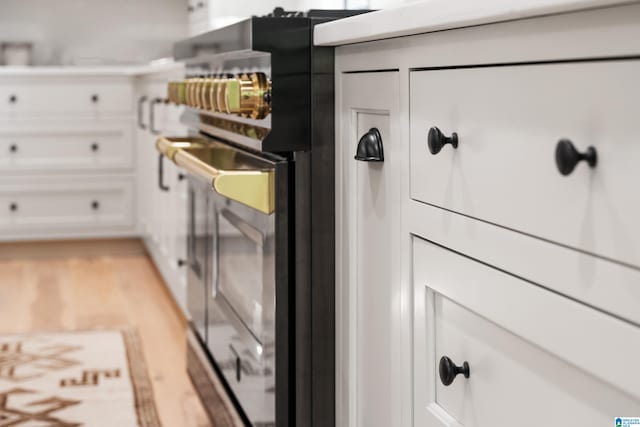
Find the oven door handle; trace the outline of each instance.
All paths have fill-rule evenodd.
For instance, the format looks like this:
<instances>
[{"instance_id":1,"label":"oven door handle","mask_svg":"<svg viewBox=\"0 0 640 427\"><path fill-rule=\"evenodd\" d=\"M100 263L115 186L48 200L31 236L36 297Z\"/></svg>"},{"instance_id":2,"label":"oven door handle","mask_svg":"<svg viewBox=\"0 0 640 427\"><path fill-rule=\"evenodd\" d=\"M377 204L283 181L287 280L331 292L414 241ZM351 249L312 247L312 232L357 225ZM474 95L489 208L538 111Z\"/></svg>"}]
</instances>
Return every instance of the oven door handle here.
<instances>
[{"instance_id":1,"label":"oven door handle","mask_svg":"<svg viewBox=\"0 0 640 427\"><path fill-rule=\"evenodd\" d=\"M224 197L244 204L266 214L272 214L275 210L275 168L258 167L254 168L239 156L240 151L230 146L203 138L194 137L180 138L159 137L156 142L156 147L158 151L176 164L192 174L203 178L209 182L215 191Z\"/></svg>"}]
</instances>

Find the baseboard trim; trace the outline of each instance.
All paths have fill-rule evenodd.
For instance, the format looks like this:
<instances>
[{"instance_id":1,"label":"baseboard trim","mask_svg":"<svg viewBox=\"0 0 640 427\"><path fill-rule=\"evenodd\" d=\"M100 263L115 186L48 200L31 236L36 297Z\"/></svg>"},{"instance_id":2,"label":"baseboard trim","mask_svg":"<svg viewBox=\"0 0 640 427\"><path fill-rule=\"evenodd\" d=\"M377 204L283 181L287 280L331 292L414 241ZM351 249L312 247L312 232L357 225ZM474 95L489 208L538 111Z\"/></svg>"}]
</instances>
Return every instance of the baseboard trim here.
<instances>
[{"instance_id":1,"label":"baseboard trim","mask_svg":"<svg viewBox=\"0 0 640 427\"><path fill-rule=\"evenodd\" d=\"M144 255L147 253L141 240L136 238L107 238L103 239L46 240L40 241L0 242L0 260L78 257L115 256L127 256Z\"/></svg>"}]
</instances>

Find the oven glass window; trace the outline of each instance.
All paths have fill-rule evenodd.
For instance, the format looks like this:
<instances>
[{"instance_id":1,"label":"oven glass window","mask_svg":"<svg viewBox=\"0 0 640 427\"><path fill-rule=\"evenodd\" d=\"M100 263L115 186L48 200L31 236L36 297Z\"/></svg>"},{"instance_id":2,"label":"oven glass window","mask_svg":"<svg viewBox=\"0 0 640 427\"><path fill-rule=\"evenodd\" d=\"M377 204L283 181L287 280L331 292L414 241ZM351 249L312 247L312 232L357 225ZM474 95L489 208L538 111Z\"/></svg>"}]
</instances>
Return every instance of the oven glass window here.
<instances>
[{"instance_id":1,"label":"oven glass window","mask_svg":"<svg viewBox=\"0 0 640 427\"><path fill-rule=\"evenodd\" d=\"M231 313L244 328L263 346L272 338L266 335L272 328L275 314L274 309L275 287L273 222L271 217L240 205L228 205L218 210L217 221L217 274L216 299L223 299Z\"/></svg>"}]
</instances>

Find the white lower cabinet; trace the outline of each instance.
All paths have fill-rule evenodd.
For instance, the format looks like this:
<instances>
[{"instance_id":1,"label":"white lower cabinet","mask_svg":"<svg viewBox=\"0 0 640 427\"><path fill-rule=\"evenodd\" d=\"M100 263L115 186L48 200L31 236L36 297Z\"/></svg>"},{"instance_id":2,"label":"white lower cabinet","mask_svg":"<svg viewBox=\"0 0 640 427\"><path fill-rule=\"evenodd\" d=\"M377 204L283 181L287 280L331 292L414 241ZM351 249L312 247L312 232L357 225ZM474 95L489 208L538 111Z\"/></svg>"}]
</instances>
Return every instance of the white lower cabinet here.
<instances>
[{"instance_id":1,"label":"white lower cabinet","mask_svg":"<svg viewBox=\"0 0 640 427\"><path fill-rule=\"evenodd\" d=\"M413 244L414 299L415 303L414 330L414 426L513 426L566 425L597 426L612 425L614 417L640 413L639 369L631 368L640 358L640 347L627 344L640 342L640 329L627 323L481 263L414 236ZM447 367L463 367L465 361L470 369L468 379L462 373L450 377L439 371ZM454 365L445 363L446 356Z\"/></svg>"},{"instance_id":2,"label":"white lower cabinet","mask_svg":"<svg viewBox=\"0 0 640 427\"><path fill-rule=\"evenodd\" d=\"M398 235L399 211L389 208L399 203L399 194L396 182L398 154L398 135L394 120L398 114L398 72L383 72L344 75L341 80L342 89L340 138L343 144L337 156L339 160L338 196L345 209L338 221L338 235L343 237L337 256L339 282L345 285L338 289L338 329L344 333L338 337L338 351L344 355L346 363L338 367L338 381L342 382L337 403L346 412L342 424L363 427L386 427L394 425L395 414L389 391L395 388L393 339L395 322L399 307L394 305L399 290L394 280L398 265L394 248L399 247L393 238ZM358 142L362 139L364 143L379 136L383 147L383 161L359 161L354 158L358 150ZM378 91L370 91L370 87L377 87Z\"/></svg>"},{"instance_id":3,"label":"white lower cabinet","mask_svg":"<svg viewBox=\"0 0 640 427\"><path fill-rule=\"evenodd\" d=\"M640 127L637 102L640 89L630 84L640 72L640 60L630 61L606 61L414 71L410 73L411 170L411 197L417 200L605 257L640 266L640 228L634 227L640 214L640 196L636 194L635 183L640 180L637 164L640 160L640 145L635 143ZM448 136L457 133L457 149L446 144L436 155L429 152L429 134L435 127ZM593 149L595 163L573 159L570 146L582 154ZM558 169L557 162L576 168L564 176ZM562 144L568 148L558 154L557 149Z\"/></svg>"},{"instance_id":4,"label":"white lower cabinet","mask_svg":"<svg viewBox=\"0 0 640 427\"><path fill-rule=\"evenodd\" d=\"M2 76L0 80L0 213L0 241L21 240L116 237L132 237L136 235L135 194L135 159L132 108L133 78L126 71L115 68L97 74L94 70L73 69L67 73L25 68L23 74Z\"/></svg>"},{"instance_id":5,"label":"white lower cabinet","mask_svg":"<svg viewBox=\"0 0 640 427\"><path fill-rule=\"evenodd\" d=\"M136 147L137 154L138 192L139 231L154 262L178 304L186 314L186 243L187 221L187 178L170 160L162 159L162 180L160 180L159 154L156 150L155 143L159 135L186 135L186 128L179 123L180 107L162 102L166 97L168 81L184 77L184 69L178 65L173 69L156 72L141 76L138 81L138 123Z\"/></svg>"},{"instance_id":6,"label":"white lower cabinet","mask_svg":"<svg viewBox=\"0 0 640 427\"><path fill-rule=\"evenodd\" d=\"M97 169L108 171L132 171L134 164L133 124L131 118L105 120L25 120L0 123L0 174L68 173L73 172L93 172Z\"/></svg>"},{"instance_id":7,"label":"white lower cabinet","mask_svg":"<svg viewBox=\"0 0 640 427\"><path fill-rule=\"evenodd\" d=\"M132 176L85 176L81 181L73 177L11 178L0 179L0 239L5 241L20 238L49 238L117 235L133 235L134 215L133 201L134 181Z\"/></svg>"},{"instance_id":8,"label":"white lower cabinet","mask_svg":"<svg viewBox=\"0 0 640 427\"><path fill-rule=\"evenodd\" d=\"M640 417L640 291L638 198L638 106L637 100L638 43L613 56L610 50L640 26L627 20L639 11L636 5L446 30L336 47L336 155L337 327L336 418L338 427L464 427L616 426L616 417ZM373 142L380 137L385 158L373 161L378 153Z\"/></svg>"}]
</instances>

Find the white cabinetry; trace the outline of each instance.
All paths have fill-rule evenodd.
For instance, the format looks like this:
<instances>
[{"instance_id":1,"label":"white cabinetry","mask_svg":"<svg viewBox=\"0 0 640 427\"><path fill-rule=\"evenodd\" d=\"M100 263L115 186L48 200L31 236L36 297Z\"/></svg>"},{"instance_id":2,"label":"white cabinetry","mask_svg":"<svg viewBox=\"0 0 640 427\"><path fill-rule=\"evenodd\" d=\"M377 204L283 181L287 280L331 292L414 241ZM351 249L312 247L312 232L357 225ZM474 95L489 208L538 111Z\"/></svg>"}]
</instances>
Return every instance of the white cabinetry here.
<instances>
[{"instance_id":1,"label":"white cabinetry","mask_svg":"<svg viewBox=\"0 0 640 427\"><path fill-rule=\"evenodd\" d=\"M134 189L131 177L113 175L109 176L85 176L80 179L72 179L60 176L40 177L25 177L9 180L0 180L0 206L4 207L0 213L0 232L3 240L82 237L89 235L93 237L105 237L115 232L129 233L134 222L133 193Z\"/></svg>"},{"instance_id":2,"label":"white cabinetry","mask_svg":"<svg viewBox=\"0 0 640 427\"><path fill-rule=\"evenodd\" d=\"M640 395L636 386L640 373L626 368L640 358L640 328L529 283L425 240L416 237L413 241L414 291L415 306L414 331L414 383L415 391L414 426L509 426L518 418L520 426L559 425L573 424L595 426L612 424L614 416L640 412ZM458 367L467 361L469 368L469 379L459 374L448 387L443 384L437 372L442 357L449 357ZM611 363L611 348L626 349L616 353L616 363Z\"/></svg>"},{"instance_id":3,"label":"white cabinetry","mask_svg":"<svg viewBox=\"0 0 640 427\"><path fill-rule=\"evenodd\" d=\"M130 117L115 119L88 120L56 119L39 120L35 123L30 119L0 122L0 159L0 174L31 174L39 172L54 173L63 173L71 171L90 171L96 169L114 171L130 171L134 166L133 124Z\"/></svg>"},{"instance_id":4,"label":"white cabinetry","mask_svg":"<svg viewBox=\"0 0 640 427\"><path fill-rule=\"evenodd\" d=\"M415 427L468 426L615 425L614 417L640 415L640 370L635 367L640 356L640 247L640 198L634 184L640 181L639 161L636 81L640 43L626 43L630 34L640 34L640 24L627 18L640 12L640 5L629 5L457 29L343 46L336 49L338 177L337 184L337 424L342 427L379 426ZM367 164L353 159L358 141L371 126L381 130L385 162Z\"/></svg>"},{"instance_id":5,"label":"white cabinetry","mask_svg":"<svg viewBox=\"0 0 640 427\"><path fill-rule=\"evenodd\" d=\"M133 79L126 72L106 72L102 73L75 71L72 76L61 72L43 73L26 71L20 74L13 73L0 77L0 212L0 240L130 236L135 235L134 174L135 154L134 150L132 109Z\"/></svg>"},{"instance_id":6,"label":"white cabinetry","mask_svg":"<svg viewBox=\"0 0 640 427\"><path fill-rule=\"evenodd\" d=\"M167 81L184 78L184 69L180 64L173 68L148 73L139 77L137 83L137 98L138 120L136 148L137 152L138 190L140 196L138 200L139 231L156 265L169 287L180 307L184 308L186 300L186 252L187 210L187 181L184 176L172 162L161 159L154 145L158 135L185 135L187 130L179 121L181 108L164 102L167 95ZM159 161L162 161L162 189L160 179L160 168Z\"/></svg>"},{"instance_id":7,"label":"white cabinetry","mask_svg":"<svg viewBox=\"0 0 640 427\"><path fill-rule=\"evenodd\" d=\"M155 263L180 306L184 307L186 296L186 251L187 181L172 162L163 162L163 190L159 185L159 155L154 147L157 135L185 135L186 129L178 122L181 109L165 102L168 80L184 78L184 66L177 64L140 69L87 70L75 69L38 69L8 72L0 78L0 241L105 237L142 237Z\"/></svg>"},{"instance_id":8,"label":"white cabinetry","mask_svg":"<svg viewBox=\"0 0 640 427\"><path fill-rule=\"evenodd\" d=\"M400 152L397 143L400 139L398 126L399 104L399 81L397 72L347 74L342 78L340 92L340 146L337 152L341 173L338 177L337 188L343 210L340 214L338 235L342 237L337 258L337 271L343 282L351 285L338 291L338 315L342 333L338 335L338 348L346 360L337 376L344 392L338 398L337 405L343 407L350 425L361 427L384 427L393 425L397 415L388 391L396 389L396 380L392 366L397 362L394 344L395 328L398 324L400 283L394 279L399 273L399 246L400 225L399 158ZM366 137L376 131L383 143L384 161L358 161L354 159L360 138Z\"/></svg>"},{"instance_id":9,"label":"white cabinetry","mask_svg":"<svg viewBox=\"0 0 640 427\"><path fill-rule=\"evenodd\" d=\"M640 134L640 126L634 106L640 95L640 88L628 84L640 73L640 60L510 66L418 71L411 72L411 164L411 198L608 258L640 266L640 227L635 226L640 215L640 195L635 188L638 175L636 165L640 163L640 147L633 136ZM560 140L568 141L581 153L593 146L599 161L592 169L582 161L568 177L558 173L554 156ZM444 149L436 155L431 155L427 148L428 130L435 125L446 135L456 132L459 140L458 150Z\"/></svg>"}]
</instances>

